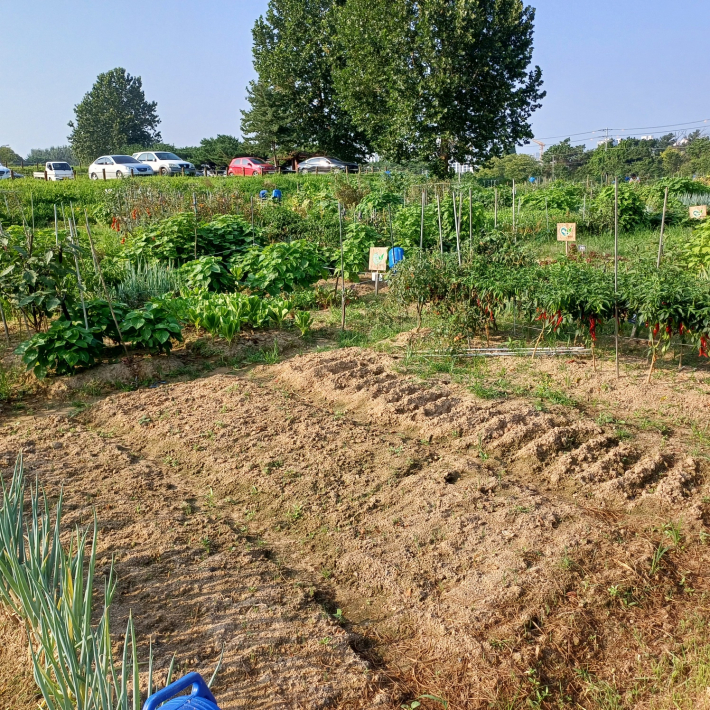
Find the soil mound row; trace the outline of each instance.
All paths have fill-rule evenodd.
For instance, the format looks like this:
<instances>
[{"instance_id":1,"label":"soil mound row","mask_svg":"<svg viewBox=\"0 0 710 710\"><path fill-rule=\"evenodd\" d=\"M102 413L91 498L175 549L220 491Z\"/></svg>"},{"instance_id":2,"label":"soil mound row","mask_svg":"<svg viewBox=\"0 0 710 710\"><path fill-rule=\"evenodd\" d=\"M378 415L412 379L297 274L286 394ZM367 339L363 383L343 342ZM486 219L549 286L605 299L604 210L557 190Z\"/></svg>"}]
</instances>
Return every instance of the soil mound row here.
<instances>
[{"instance_id":1,"label":"soil mound row","mask_svg":"<svg viewBox=\"0 0 710 710\"><path fill-rule=\"evenodd\" d=\"M294 359L280 366L280 379L303 391L315 391L322 397L356 411L361 410L387 426L414 426L424 435L441 438L455 436L462 450L492 451L510 471L534 473L536 479L548 480L555 487L570 483L588 498L611 499L633 505L650 496L673 506L691 505L693 517L698 518L702 511L693 497L701 481L697 461L678 450L668 449L662 454L648 438L638 444L621 441L618 435L580 416L573 409L558 407L552 412L541 412L526 401L480 402L453 385L432 384L396 375L396 360L388 356L354 348L327 353L317 353Z\"/></svg>"}]
</instances>

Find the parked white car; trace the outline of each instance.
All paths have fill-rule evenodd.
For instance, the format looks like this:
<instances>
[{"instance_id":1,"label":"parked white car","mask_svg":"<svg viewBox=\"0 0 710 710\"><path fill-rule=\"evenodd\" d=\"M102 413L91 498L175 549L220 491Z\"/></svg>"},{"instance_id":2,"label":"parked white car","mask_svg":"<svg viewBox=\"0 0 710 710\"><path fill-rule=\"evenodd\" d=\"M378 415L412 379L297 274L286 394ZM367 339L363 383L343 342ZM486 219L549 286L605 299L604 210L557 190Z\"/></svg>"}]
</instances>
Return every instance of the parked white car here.
<instances>
[{"instance_id":1,"label":"parked white car","mask_svg":"<svg viewBox=\"0 0 710 710\"><path fill-rule=\"evenodd\" d=\"M70 179L74 179L74 173L72 167L66 162L49 161L51 162L46 162L44 171L37 171L33 172L33 177L36 179L45 179L49 181L60 181Z\"/></svg>"},{"instance_id":2,"label":"parked white car","mask_svg":"<svg viewBox=\"0 0 710 710\"><path fill-rule=\"evenodd\" d=\"M10 169L6 167L0 163L0 179L10 179L11 176Z\"/></svg>"},{"instance_id":3,"label":"parked white car","mask_svg":"<svg viewBox=\"0 0 710 710\"><path fill-rule=\"evenodd\" d=\"M195 166L191 163L182 159L178 156L171 152L159 151L149 151L151 152L134 153L133 156L140 162L150 165L154 173L158 173L162 175L175 175L182 174L183 170L186 175L195 175Z\"/></svg>"},{"instance_id":4,"label":"parked white car","mask_svg":"<svg viewBox=\"0 0 710 710\"><path fill-rule=\"evenodd\" d=\"M142 177L155 175L151 167L138 161L134 157L125 155L109 155L100 157L89 166L88 171L89 176L91 180L108 179L120 179L126 177Z\"/></svg>"}]
</instances>

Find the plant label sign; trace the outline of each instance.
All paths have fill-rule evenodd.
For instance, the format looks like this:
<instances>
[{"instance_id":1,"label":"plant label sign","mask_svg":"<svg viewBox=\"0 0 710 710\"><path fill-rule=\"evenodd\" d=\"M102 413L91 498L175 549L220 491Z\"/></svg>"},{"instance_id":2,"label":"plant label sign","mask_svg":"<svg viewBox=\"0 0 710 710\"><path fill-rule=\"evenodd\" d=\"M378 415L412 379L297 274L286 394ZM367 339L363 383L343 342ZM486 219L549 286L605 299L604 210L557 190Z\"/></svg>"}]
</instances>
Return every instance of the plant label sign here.
<instances>
[{"instance_id":1,"label":"plant label sign","mask_svg":"<svg viewBox=\"0 0 710 710\"><path fill-rule=\"evenodd\" d=\"M557 241L570 242L576 242L576 223L557 223Z\"/></svg>"},{"instance_id":2,"label":"plant label sign","mask_svg":"<svg viewBox=\"0 0 710 710\"><path fill-rule=\"evenodd\" d=\"M691 206L689 209L689 214L691 219L697 219L695 220L704 219L707 217L707 205L702 205L700 206Z\"/></svg>"},{"instance_id":3,"label":"plant label sign","mask_svg":"<svg viewBox=\"0 0 710 710\"><path fill-rule=\"evenodd\" d=\"M387 265L388 247L371 247L369 255L369 270L377 272L382 271L386 271Z\"/></svg>"}]
</instances>

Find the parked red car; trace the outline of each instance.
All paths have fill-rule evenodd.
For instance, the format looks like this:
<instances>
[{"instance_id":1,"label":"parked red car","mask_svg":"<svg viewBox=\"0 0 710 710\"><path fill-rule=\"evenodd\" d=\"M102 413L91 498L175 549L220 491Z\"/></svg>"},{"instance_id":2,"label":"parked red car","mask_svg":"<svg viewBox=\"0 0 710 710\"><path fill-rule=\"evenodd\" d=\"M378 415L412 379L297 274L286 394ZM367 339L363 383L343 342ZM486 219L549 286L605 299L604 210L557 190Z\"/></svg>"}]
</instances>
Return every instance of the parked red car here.
<instances>
[{"instance_id":1,"label":"parked red car","mask_svg":"<svg viewBox=\"0 0 710 710\"><path fill-rule=\"evenodd\" d=\"M227 170L227 176L238 175L249 176L256 175L260 175L277 172L275 166L258 158L252 157L233 158Z\"/></svg>"}]
</instances>

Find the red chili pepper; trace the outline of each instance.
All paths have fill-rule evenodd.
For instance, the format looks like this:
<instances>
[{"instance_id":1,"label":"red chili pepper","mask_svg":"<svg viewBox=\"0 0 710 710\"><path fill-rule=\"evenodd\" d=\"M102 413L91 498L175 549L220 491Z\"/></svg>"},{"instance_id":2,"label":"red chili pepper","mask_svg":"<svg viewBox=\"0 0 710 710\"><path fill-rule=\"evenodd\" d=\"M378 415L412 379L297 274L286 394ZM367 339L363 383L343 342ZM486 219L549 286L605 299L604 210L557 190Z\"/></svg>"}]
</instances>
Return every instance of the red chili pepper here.
<instances>
[{"instance_id":1,"label":"red chili pepper","mask_svg":"<svg viewBox=\"0 0 710 710\"><path fill-rule=\"evenodd\" d=\"M593 341L596 341L596 327L597 321L594 317L590 318L590 324L589 328L590 332L590 335Z\"/></svg>"},{"instance_id":2,"label":"red chili pepper","mask_svg":"<svg viewBox=\"0 0 710 710\"><path fill-rule=\"evenodd\" d=\"M708 341L705 336L701 336L700 343L700 348L699 357L708 357Z\"/></svg>"},{"instance_id":3,"label":"red chili pepper","mask_svg":"<svg viewBox=\"0 0 710 710\"><path fill-rule=\"evenodd\" d=\"M660 328L660 325L657 323L654 328L653 333L653 337L657 336L658 333Z\"/></svg>"},{"instance_id":4,"label":"red chili pepper","mask_svg":"<svg viewBox=\"0 0 710 710\"><path fill-rule=\"evenodd\" d=\"M673 331L670 325L666 325L666 333L670 336L672 336Z\"/></svg>"}]
</instances>

